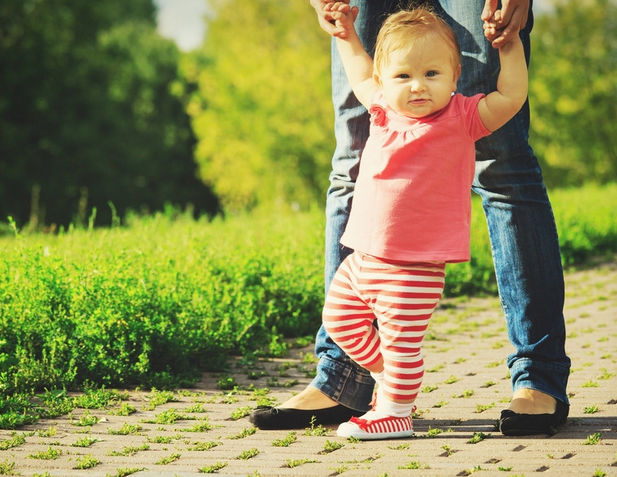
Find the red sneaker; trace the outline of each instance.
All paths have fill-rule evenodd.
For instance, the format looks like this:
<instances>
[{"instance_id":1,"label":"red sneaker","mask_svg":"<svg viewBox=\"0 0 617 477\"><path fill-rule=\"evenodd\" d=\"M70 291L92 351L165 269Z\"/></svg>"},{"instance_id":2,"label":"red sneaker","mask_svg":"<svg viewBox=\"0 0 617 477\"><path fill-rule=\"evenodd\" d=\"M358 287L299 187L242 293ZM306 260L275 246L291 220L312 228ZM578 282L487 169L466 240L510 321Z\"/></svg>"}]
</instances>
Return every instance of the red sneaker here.
<instances>
[{"instance_id":1,"label":"red sneaker","mask_svg":"<svg viewBox=\"0 0 617 477\"><path fill-rule=\"evenodd\" d=\"M349 421L340 425L337 431L337 436L348 438L352 437L357 439L364 440L392 439L397 438L410 437L414 434L411 415L405 418L393 417L387 417L371 420L354 417Z\"/></svg>"}]
</instances>

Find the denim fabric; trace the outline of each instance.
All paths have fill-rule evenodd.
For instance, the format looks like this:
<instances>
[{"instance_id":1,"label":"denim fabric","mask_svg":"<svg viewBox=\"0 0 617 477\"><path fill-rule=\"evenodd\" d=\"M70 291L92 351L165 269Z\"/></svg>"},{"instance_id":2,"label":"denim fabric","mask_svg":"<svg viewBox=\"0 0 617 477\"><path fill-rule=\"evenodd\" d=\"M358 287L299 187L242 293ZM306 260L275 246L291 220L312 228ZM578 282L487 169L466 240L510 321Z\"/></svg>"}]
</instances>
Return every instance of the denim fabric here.
<instances>
[{"instance_id":1,"label":"denim fabric","mask_svg":"<svg viewBox=\"0 0 617 477\"><path fill-rule=\"evenodd\" d=\"M539 165L528 142L529 110L527 104L510 122L491 135L477 142L476 173L473 190L480 195L487 221L500 296L510 340L517 350L508 357L507 365L510 369L513 389L528 388L536 389L567 403L566 387L571 362L565 353L564 286L556 227ZM332 78L336 147L333 158L326 207L325 285L327 290L339 265L350 252L339 243L347 221L358 171L360 155L368 134L369 123L366 111L356 100L349 86L333 41L332 60ZM495 90L499 67L498 52L485 40L480 17L484 2L477 0L442 0L433 2L435 8L455 30L462 50L462 74L458 84L458 92L468 96L481 92L489 92ZM368 372L354 364L329 337L322 326L316 337L316 353L320 360L315 378L311 384L335 400L353 409L367 411L373 389L373 382ZM372 52L377 32L382 21L390 13L399 9L400 0L360 0L350 2L360 7L360 14L355 23L359 35L367 51ZM529 60L529 36L533 23L532 15L521 35Z\"/></svg>"}]
</instances>

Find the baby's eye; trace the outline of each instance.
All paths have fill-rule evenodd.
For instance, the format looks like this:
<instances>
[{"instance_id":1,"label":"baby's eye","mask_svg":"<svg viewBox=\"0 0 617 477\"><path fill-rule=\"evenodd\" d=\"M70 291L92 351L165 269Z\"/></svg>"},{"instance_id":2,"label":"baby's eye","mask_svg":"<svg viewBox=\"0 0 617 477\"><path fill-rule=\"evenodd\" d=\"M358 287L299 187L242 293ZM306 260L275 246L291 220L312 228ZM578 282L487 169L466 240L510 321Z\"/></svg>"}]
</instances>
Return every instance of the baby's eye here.
<instances>
[{"instance_id":1,"label":"baby's eye","mask_svg":"<svg viewBox=\"0 0 617 477\"><path fill-rule=\"evenodd\" d=\"M427 77L433 77L437 75L439 73L436 71L428 71L426 74Z\"/></svg>"},{"instance_id":2,"label":"baby's eye","mask_svg":"<svg viewBox=\"0 0 617 477\"><path fill-rule=\"evenodd\" d=\"M397 75L397 78L404 79L409 79L410 77L409 75L404 73L401 73Z\"/></svg>"}]
</instances>

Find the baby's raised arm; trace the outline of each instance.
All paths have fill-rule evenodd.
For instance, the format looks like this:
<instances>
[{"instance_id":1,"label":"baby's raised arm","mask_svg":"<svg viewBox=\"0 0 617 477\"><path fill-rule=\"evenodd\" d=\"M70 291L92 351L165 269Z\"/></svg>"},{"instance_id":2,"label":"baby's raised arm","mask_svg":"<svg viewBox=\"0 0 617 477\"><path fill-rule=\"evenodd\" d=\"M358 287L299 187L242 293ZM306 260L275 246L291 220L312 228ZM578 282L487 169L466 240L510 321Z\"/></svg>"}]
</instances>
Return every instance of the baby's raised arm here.
<instances>
[{"instance_id":1,"label":"baby's raised arm","mask_svg":"<svg viewBox=\"0 0 617 477\"><path fill-rule=\"evenodd\" d=\"M497 90L489 94L478 103L478 111L485 127L492 132L498 129L511 119L521 108L526 100L528 92L528 72L522 42L517 34L512 40L500 46L499 52L501 68L497 83Z\"/></svg>"},{"instance_id":2,"label":"baby's raised arm","mask_svg":"<svg viewBox=\"0 0 617 477\"><path fill-rule=\"evenodd\" d=\"M338 51L344 66L347 77L357 99L368 109L372 98L380 87L374 79L373 72L373 61L364 48L358 36L353 24L358 12L357 7L351 7L345 2L334 2L326 5L331 17L335 22L336 27L347 31L347 35L343 37L337 35L336 42Z\"/></svg>"}]
</instances>

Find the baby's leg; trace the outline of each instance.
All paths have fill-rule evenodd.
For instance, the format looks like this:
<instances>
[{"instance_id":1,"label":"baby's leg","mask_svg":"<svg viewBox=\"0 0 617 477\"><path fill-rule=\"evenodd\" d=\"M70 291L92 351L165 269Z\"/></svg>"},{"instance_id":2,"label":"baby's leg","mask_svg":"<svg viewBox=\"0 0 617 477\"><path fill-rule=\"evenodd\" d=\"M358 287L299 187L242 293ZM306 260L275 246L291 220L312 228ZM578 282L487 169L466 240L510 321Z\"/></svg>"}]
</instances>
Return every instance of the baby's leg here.
<instances>
[{"instance_id":1,"label":"baby's leg","mask_svg":"<svg viewBox=\"0 0 617 477\"><path fill-rule=\"evenodd\" d=\"M376 404L372 410L359 418L339 426L339 435L364 439L377 439L406 436L412 434L411 412L422 382L424 366L421 350L421 346L432 313L443 292L444 280L444 264L418 264L402 266L381 263L374 271L372 281L368 287L379 291L372 307L374 314L378 317L379 329L379 338L384 364L384 373L372 372L378 384Z\"/></svg>"},{"instance_id":2,"label":"baby's leg","mask_svg":"<svg viewBox=\"0 0 617 477\"><path fill-rule=\"evenodd\" d=\"M358 285L358 276L361 272L363 259L361 254L351 253L341 265L335 275L326 298L322 317L324 326L332 340L353 360L370 371L379 372L383 370L383 359L381 355L379 334L374 325L375 317L370 305L371 299L361 295Z\"/></svg>"}]
</instances>

